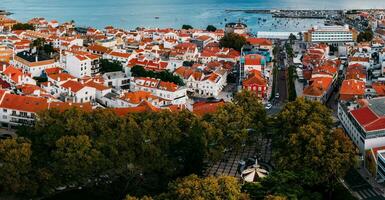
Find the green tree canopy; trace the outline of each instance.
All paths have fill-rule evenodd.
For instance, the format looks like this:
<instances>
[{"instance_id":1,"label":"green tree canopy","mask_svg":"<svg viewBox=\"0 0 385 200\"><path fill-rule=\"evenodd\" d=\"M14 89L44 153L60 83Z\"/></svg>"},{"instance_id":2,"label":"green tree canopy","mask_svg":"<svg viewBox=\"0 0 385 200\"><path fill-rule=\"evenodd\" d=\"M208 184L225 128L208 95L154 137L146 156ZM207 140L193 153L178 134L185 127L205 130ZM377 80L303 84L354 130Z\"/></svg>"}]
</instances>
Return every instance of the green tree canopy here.
<instances>
[{"instance_id":1,"label":"green tree canopy","mask_svg":"<svg viewBox=\"0 0 385 200\"><path fill-rule=\"evenodd\" d=\"M31 157L32 153L31 149L31 145L29 142L18 139L7 139L5 140L0 140L0 192L4 191L11 194L17 193L28 192L32 192L36 186L29 179L28 175L31 171Z\"/></svg>"},{"instance_id":2,"label":"green tree canopy","mask_svg":"<svg viewBox=\"0 0 385 200\"><path fill-rule=\"evenodd\" d=\"M151 70L146 70L141 66L134 66L131 70L132 76L137 77L147 77L159 79L163 81L170 82L172 82L178 85L183 86L184 84L183 80L178 76L174 75L170 72L167 70L159 72L149 71Z\"/></svg>"},{"instance_id":3,"label":"green tree canopy","mask_svg":"<svg viewBox=\"0 0 385 200\"><path fill-rule=\"evenodd\" d=\"M293 41L297 40L297 37L295 35L291 33L288 38L291 44L293 44Z\"/></svg>"},{"instance_id":4,"label":"green tree canopy","mask_svg":"<svg viewBox=\"0 0 385 200\"><path fill-rule=\"evenodd\" d=\"M336 183L339 177L343 177L348 169L355 165L357 152L352 143L342 130L338 129L332 129L332 121L330 111L323 105L317 102L311 102L300 98L295 101L287 104L277 118L277 125L278 130L275 138L274 153L274 157L277 168L281 170L287 170L295 172L299 176L306 185L311 185L322 184L332 190Z\"/></svg>"},{"instance_id":5,"label":"green tree canopy","mask_svg":"<svg viewBox=\"0 0 385 200\"><path fill-rule=\"evenodd\" d=\"M243 90L243 91L236 94L233 101L235 104L243 109L251 119L251 126L248 128L252 128L257 131L261 132L265 126L267 117L265 108L264 107L260 98L254 93L247 90Z\"/></svg>"},{"instance_id":6,"label":"green tree canopy","mask_svg":"<svg viewBox=\"0 0 385 200\"><path fill-rule=\"evenodd\" d=\"M235 33L227 33L222 39L221 37L220 43L219 41L221 47L230 48L232 48L236 50L241 51L241 48L247 43L246 39L242 36L239 35Z\"/></svg>"},{"instance_id":7,"label":"green tree canopy","mask_svg":"<svg viewBox=\"0 0 385 200\"><path fill-rule=\"evenodd\" d=\"M218 29L216 27L212 25L208 25L206 29L206 30L210 32L214 32Z\"/></svg>"},{"instance_id":8,"label":"green tree canopy","mask_svg":"<svg viewBox=\"0 0 385 200\"><path fill-rule=\"evenodd\" d=\"M372 41L373 37L374 39L374 34L371 28L370 27L368 28L364 31L359 33L357 37L357 42L368 42Z\"/></svg>"},{"instance_id":9,"label":"green tree canopy","mask_svg":"<svg viewBox=\"0 0 385 200\"><path fill-rule=\"evenodd\" d=\"M213 161L219 158L224 149L218 141L221 136L214 126L191 113L187 111L172 113L170 111L129 114L125 116L118 116L109 109L97 109L91 112L74 109L63 111L53 109L38 113L38 119L33 127L21 128L18 132L19 136L27 138L32 142L31 171L26 177L30 178L37 185L36 192L40 195L47 195L53 192L57 187L68 186L79 186L97 184L88 180L100 179L100 175L125 181L138 181L133 187L128 187L127 193L135 195L145 195L149 190L153 193L162 192L167 188L167 184L176 177L188 175L192 173L201 174L204 161Z\"/></svg>"},{"instance_id":10,"label":"green tree canopy","mask_svg":"<svg viewBox=\"0 0 385 200\"><path fill-rule=\"evenodd\" d=\"M111 61L107 59L101 59L100 62L101 72L105 73L107 72L111 72L122 71L123 69L122 63L118 61Z\"/></svg>"},{"instance_id":11,"label":"green tree canopy","mask_svg":"<svg viewBox=\"0 0 385 200\"><path fill-rule=\"evenodd\" d=\"M140 198L134 197L129 195L128 194L124 200L153 200L153 198L148 196L144 196Z\"/></svg>"},{"instance_id":12,"label":"green tree canopy","mask_svg":"<svg viewBox=\"0 0 385 200\"><path fill-rule=\"evenodd\" d=\"M279 196L269 195L265 197L264 200L287 200L287 197L283 196Z\"/></svg>"},{"instance_id":13,"label":"green tree canopy","mask_svg":"<svg viewBox=\"0 0 385 200\"><path fill-rule=\"evenodd\" d=\"M189 30L189 29L193 29L194 28L190 25L184 24L183 26L182 24L182 29Z\"/></svg>"},{"instance_id":14,"label":"green tree canopy","mask_svg":"<svg viewBox=\"0 0 385 200\"><path fill-rule=\"evenodd\" d=\"M35 30L34 26L30 24L26 23L18 23L12 26L12 30Z\"/></svg>"},{"instance_id":15,"label":"green tree canopy","mask_svg":"<svg viewBox=\"0 0 385 200\"><path fill-rule=\"evenodd\" d=\"M54 169L61 178L64 184L73 183L77 184L86 182L92 175L96 174L97 170L101 164L102 160L102 154L96 149L92 146L91 141L89 137L85 135L80 135L78 136L64 136L56 141L56 149L52 152L54 160L56 161L54 164Z\"/></svg>"},{"instance_id":16,"label":"green tree canopy","mask_svg":"<svg viewBox=\"0 0 385 200\"><path fill-rule=\"evenodd\" d=\"M190 175L190 176L177 180L169 185L169 191L165 199L170 199L181 200L185 199L194 200L235 200L248 199L247 195L243 194L240 189L238 182L235 177L214 177L200 178L195 175Z\"/></svg>"}]
</instances>

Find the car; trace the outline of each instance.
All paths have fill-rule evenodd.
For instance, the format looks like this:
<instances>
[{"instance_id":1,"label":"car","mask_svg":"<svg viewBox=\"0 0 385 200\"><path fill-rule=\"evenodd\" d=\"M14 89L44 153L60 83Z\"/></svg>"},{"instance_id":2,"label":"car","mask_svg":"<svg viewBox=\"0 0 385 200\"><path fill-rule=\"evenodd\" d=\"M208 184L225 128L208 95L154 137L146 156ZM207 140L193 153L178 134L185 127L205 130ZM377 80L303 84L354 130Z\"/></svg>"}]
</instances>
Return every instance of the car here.
<instances>
[{"instance_id":1,"label":"car","mask_svg":"<svg viewBox=\"0 0 385 200\"><path fill-rule=\"evenodd\" d=\"M272 108L272 104L268 103L265 105L265 109L268 110L270 110Z\"/></svg>"},{"instance_id":2,"label":"car","mask_svg":"<svg viewBox=\"0 0 385 200\"><path fill-rule=\"evenodd\" d=\"M280 93L276 93L275 98L277 98L278 99L280 95L278 94Z\"/></svg>"}]
</instances>

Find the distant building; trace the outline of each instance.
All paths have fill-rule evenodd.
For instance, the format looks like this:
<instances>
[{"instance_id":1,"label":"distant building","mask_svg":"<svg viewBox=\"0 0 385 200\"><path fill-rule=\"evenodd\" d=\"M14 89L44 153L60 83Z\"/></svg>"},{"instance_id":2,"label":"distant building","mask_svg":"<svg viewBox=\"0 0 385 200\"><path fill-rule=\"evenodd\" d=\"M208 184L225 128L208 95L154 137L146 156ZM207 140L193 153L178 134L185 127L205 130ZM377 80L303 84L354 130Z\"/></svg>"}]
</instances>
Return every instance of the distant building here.
<instances>
[{"instance_id":1,"label":"distant building","mask_svg":"<svg viewBox=\"0 0 385 200\"><path fill-rule=\"evenodd\" d=\"M331 43L336 44L340 43L353 42L357 41L357 37L358 33L355 29L351 28L347 25L343 26L315 26L311 29L304 33L304 39L306 42L321 43Z\"/></svg>"},{"instance_id":2,"label":"distant building","mask_svg":"<svg viewBox=\"0 0 385 200\"><path fill-rule=\"evenodd\" d=\"M298 32L280 32L282 31L276 32L258 31L257 33L257 37L260 38L277 39L284 40L288 40L288 39L291 34L295 36L299 39L301 37Z\"/></svg>"},{"instance_id":3,"label":"distant building","mask_svg":"<svg viewBox=\"0 0 385 200\"><path fill-rule=\"evenodd\" d=\"M243 23L239 22L235 23L227 23L225 26L225 32L228 33L245 34L248 32L247 25Z\"/></svg>"}]
</instances>

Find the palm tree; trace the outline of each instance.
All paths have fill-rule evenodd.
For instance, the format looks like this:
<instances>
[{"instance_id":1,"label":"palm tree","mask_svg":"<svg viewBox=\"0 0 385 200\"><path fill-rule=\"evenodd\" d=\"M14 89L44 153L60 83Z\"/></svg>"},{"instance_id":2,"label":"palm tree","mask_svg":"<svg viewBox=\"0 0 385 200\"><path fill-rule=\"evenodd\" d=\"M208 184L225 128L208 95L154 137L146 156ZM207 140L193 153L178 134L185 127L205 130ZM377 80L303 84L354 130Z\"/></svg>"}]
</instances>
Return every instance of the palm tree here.
<instances>
[{"instance_id":1,"label":"palm tree","mask_svg":"<svg viewBox=\"0 0 385 200\"><path fill-rule=\"evenodd\" d=\"M31 49L36 48L38 54L41 50L43 50L45 43L46 45L46 40L43 38L37 38L37 39L33 41L30 45L30 47Z\"/></svg>"}]
</instances>

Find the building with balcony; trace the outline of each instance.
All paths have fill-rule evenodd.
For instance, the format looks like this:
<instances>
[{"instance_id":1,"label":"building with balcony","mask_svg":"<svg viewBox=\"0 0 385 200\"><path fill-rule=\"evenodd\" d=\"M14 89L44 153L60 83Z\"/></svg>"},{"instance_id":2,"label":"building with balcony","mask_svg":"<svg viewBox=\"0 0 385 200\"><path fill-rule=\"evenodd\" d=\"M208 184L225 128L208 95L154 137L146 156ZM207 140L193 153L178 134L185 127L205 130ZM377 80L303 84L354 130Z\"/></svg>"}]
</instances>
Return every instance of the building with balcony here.
<instances>
[{"instance_id":1,"label":"building with balcony","mask_svg":"<svg viewBox=\"0 0 385 200\"><path fill-rule=\"evenodd\" d=\"M138 77L134 77L130 82L130 90L134 92L137 91L143 91L150 92L155 96L166 100L171 101L172 104L185 104L187 100L187 88L185 87L181 87L173 83L169 82L161 81L157 79L152 78Z\"/></svg>"},{"instance_id":2,"label":"building with balcony","mask_svg":"<svg viewBox=\"0 0 385 200\"><path fill-rule=\"evenodd\" d=\"M91 104L77 104L61 102L54 102L45 98L32 96L28 96L12 94L8 91L0 90L0 122L1 126L15 126L26 125L28 126L33 125L36 119L36 113L43 111L47 109L57 109L61 110L70 108L71 106L75 106L81 109L84 109L90 111L92 108Z\"/></svg>"},{"instance_id":3,"label":"building with balcony","mask_svg":"<svg viewBox=\"0 0 385 200\"><path fill-rule=\"evenodd\" d=\"M358 33L355 29L351 28L347 25L343 26L316 26L304 33L304 39L306 42L317 43L333 43L331 44L340 43L353 42L357 41L357 37Z\"/></svg>"}]
</instances>

